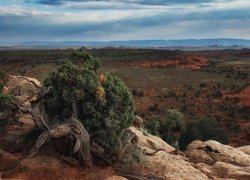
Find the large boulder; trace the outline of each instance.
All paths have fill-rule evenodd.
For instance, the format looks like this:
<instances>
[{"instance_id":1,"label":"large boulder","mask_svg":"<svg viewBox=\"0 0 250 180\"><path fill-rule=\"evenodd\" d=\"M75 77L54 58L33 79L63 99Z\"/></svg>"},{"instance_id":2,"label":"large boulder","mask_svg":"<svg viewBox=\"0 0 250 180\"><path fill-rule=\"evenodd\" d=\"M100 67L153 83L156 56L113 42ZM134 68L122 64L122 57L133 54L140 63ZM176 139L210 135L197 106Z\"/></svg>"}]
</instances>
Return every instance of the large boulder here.
<instances>
[{"instance_id":1,"label":"large boulder","mask_svg":"<svg viewBox=\"0 0 250 180\"><path fill-rule=\"evenodd\" d=\"M143 159L142 164L146 167L144 168L148 168L148 171L152 173L152 175L158 174L164 179L174 180L177 179L184 179L197 180L197 179L201 180L205 179L209 179L209 177L204 173L200 170L194 167L192 163L191 163L185 158L179 155L176 155L170 154L166 152L158 152L156 155L152 156L145 156Z\"/></svg>"},{"instance_id":2,"label":"large boulder","mask_svg":"<svg viewBox=\"0 0 250 180\"><path fill-rule=\"evenodd\" d=\"M14 96L17 102L17 103L23 111L24 113L30 106L30 101L31 101L37 98L37 93L41 90L42 86L42 84L37 80L33 78L22 76L14 76L10 75L6 84L6 86L8 90L6 93L10 94ZM26 117L27 115L28 114L24 115ZM21 115L20 119L22 117Z\"/></svg>"},{"instance_id":3,"label":"large boulder","mask_svg":"<svg viewBox=\"0 0 250 180\"><path fill-rule=\"evenodd\" d=\"M190 144L187 148L185 153L190 160L191 161L195 163L205 163L209 165L211 165L218 161L227 163L239 166L250 166L250 155L245 153L244 152L240 150L227 145L224 145L218 142L213 140L203 142L201 141L195 141Z\"/></svg>"},{"instance_id":4,"label":"large boulder","mask_svg":"<svg viewBox=\"0 0 250 180\"><path fill-rule=\"evenodd\" d=\"M200 170L195 168L192 163L189 162L188 159L183 156L182 157L182 153L172 153L174 152L179 152L173 148L173 147L169 145L160 138L159 137L144 133L138 129L134 127L130 127L129 130L133 133L138 141L139 148L143 151L154 152L158 149L162 149L162 150L152 155L144 155L140 163L138 168L134 167L133 170L134 171L141 174L146 174L149 176L155 176L164 179L174 179L172 180L179 179L191 179L198 180L209 179L207 175Z\"/></svg>"},{"instance_id":5,"label":"large boulder","mask_svg":"<svg viewBox=\"0 0 250 180\"><path fill-rule=\"evenodd\" d=\"M12 94L16 96L29 96L33 95L36 90L42 87L41 83L36 79L30 77L20 76L15 76L9 75L8 82L7 81L6 86L10 92Z\"/></svg>"},{"instance_id":6,"label":"large boulder","mask_svg":"<svg viewBox=\"0 0 250 180\"><path fill-rule=\"evenodd\" d=\"M133 126L131 126L130 128L129 126L129 131L131 131L135 136L138 142L138 146L144 150L145 151L152 151L159 149L163 149L167 152L171 152L175 150L175 148L169 145L164 141L160 138L147 133L143 133L140 129Z\"/></svg>"},{"instance_id":7,"label":"large boulder","mask_svg":"<svg viewBox=\"0 0 250 180\"><path fill-rule=\"evenodd\" d=\"M6 84L6 88L9 89L5 92L14 96L15 96L16 99L19 105L20 103L21 107L29 107L30 105L30 100L34 100L36 97L37 92L42 88L42 84L37 80L33 78L22 76L14 76L10 75ZM29 100L26 99L30 98L29 99Z\"/></svg>"}]
</instances>

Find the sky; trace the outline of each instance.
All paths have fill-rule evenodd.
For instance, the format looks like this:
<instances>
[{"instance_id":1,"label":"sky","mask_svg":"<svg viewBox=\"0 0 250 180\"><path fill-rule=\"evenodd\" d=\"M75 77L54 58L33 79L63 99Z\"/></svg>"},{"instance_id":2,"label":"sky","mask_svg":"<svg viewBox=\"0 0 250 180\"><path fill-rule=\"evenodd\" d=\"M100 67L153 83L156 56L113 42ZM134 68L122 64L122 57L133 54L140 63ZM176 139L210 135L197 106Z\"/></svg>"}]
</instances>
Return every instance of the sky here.
<instances>
[{"instance_id":1,"label":"sky","mask_svg":"<svg viewBox=\"0 0 250 180\"><path fill-rule=\"evenodd\" d=\"M250 0L0 0L0 42L39 41L101 41L124 40L179 39L229 38L250 39Z\"/></svg>"}]
</instances>

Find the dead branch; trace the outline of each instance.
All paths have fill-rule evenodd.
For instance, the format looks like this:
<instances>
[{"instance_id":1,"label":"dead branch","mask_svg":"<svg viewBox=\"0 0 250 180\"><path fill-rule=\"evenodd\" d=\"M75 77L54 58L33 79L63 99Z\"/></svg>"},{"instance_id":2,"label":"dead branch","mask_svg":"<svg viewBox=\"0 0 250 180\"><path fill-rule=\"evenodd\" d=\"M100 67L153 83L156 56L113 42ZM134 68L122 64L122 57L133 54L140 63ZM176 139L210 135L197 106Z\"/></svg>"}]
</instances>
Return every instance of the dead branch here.
<instances>
[{"instance_id":1,"label":"dead branch","mask_svg":"<svg viewBox=\"0 0 250 180\"><path fill-rule=\"evenodd\" d=\"M161 148L156 150L155 150L152 152L146 152L146 149L143 150L143 154L150 156L152 156L158 152L161 151L166 151L166 150Z\"/></svg>"}]
</instances>

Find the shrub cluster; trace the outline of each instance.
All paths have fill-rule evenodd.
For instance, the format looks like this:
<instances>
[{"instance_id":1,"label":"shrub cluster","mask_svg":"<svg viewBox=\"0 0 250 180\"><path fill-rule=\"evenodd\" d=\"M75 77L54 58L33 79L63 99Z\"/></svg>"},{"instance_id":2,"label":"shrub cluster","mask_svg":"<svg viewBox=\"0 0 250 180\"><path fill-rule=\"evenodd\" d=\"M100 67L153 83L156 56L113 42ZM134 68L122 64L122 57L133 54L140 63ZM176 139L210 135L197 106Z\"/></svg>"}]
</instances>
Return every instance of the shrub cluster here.
<instances>
[{"instance_id":1,"label":"shrub cluster","mask_svg":"<svg viewBox=\"0 0 250 180\"><path fill-rule=\"evenodd\" d=\"M181 149L184 150L192 141L197 140L205 141L208 140L214 140L218 141L222 143L227 143L228 140L226 134L222 128L221 128L219 123L214 119L206 117L206 118L201 119L196 121L191 122L186 126L186 130L185 132L181 134L181 137L179 143Z\"/></svg>"},{"instance_id":2,"label":"shrub cluster","mask_svg":"<svg viewBox=\"0 0 250 180\"><path fill-rule=\"evenodd\" d=\"M205 141L208 140L214 140L218 141L222 143L228 143L227 135L221 127L219 123L214 119L206 117L196 121L193 121L187 124L186 125L184 121L184 117L182 113L176 110L171 109L167 109L162 119L157 117L150 120L145 123L146 128L150 134L156 135L160 137L169 144L177 148L184 150L192 141L197 140Z\"/></svg>"},{"instance_id":3,"label":"shrub cluster","mask_svg":"<svg viewBox=\"0 0 250 180\"><path fill-rule=\"evenodd\" d=\"M185 132L185 128L184 117L182 113L176 110L172 109L167 109L164 114L163 118L162 119L158 118L155 118L147 122L146 123L145 125L148 130L151 134L160 136L162 139L171 145L176 147L177 148L178 148L178 144L179 138L181 133Z\"/></svg>"}]
</instances>

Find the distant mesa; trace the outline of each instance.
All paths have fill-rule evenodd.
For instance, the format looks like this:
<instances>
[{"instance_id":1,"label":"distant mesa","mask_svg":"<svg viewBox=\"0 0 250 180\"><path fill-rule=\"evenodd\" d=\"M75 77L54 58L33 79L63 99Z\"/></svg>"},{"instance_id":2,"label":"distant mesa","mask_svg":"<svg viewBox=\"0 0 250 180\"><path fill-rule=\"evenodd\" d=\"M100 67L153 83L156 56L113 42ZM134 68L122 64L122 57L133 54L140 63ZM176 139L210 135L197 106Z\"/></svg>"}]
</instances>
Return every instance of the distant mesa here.
<instances>
[{"instance_id":1,"label":"distant mesa","mask_svg":"<svg viewBox=\"0 0 250 180\"><path fill-rule=\"evenodd\" d=\"M221 48L226 47L237 48L250 47L250 40L246 39L233 39L223 38L219 38L217 39L190 39L168 40L134 40L112 41L64 41L58 42L44 41L14 42L0 42L0 46L8 46L12 47L15 46L38 47L45 47L43 46L53 47L57 46L58 47L83 47L81 46L90 47L115 47L119 48L132 47L159 47L157 48L164 47L192 47L193 49L197 47L202 47Z\"/></svg>"}]
</instances>

